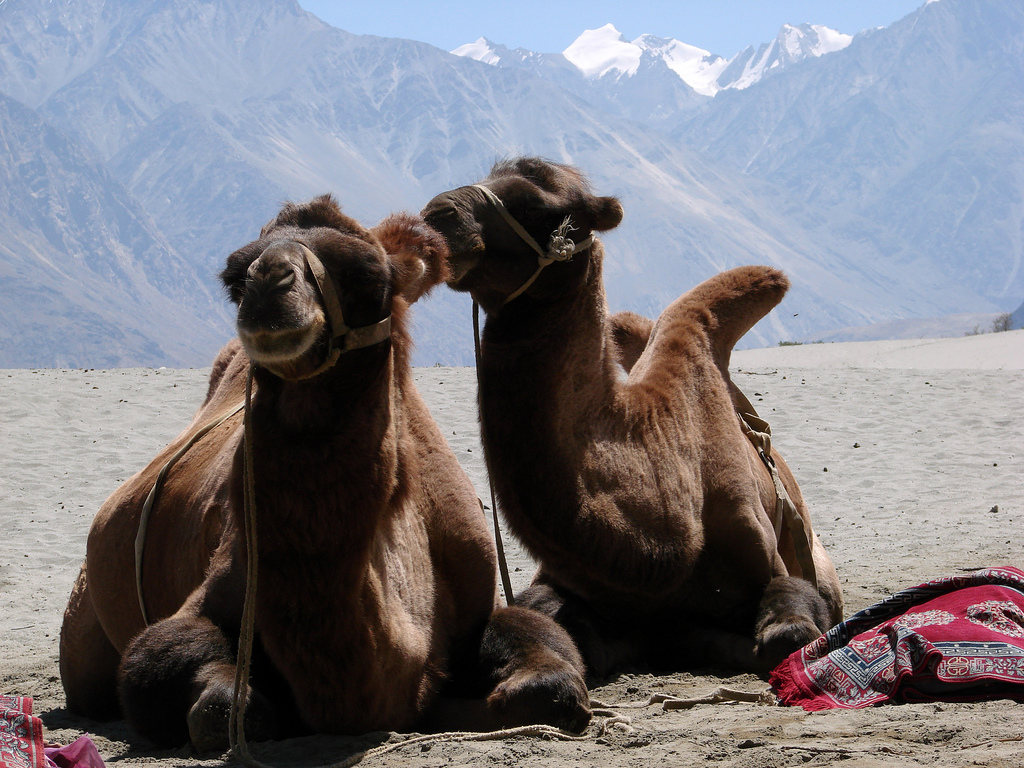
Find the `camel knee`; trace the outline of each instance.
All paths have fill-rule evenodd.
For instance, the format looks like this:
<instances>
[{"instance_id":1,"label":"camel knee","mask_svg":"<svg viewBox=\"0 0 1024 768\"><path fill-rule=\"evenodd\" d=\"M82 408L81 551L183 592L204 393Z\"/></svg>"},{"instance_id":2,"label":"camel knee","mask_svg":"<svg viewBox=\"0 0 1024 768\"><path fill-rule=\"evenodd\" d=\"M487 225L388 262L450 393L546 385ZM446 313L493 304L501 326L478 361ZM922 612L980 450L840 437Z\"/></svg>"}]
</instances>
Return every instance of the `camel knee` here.
<instances>
[{"instance_id":1,"label":"camel knee","mask_svg":"<svg viewBox=\"0 0 1024 768\"><path fill-rule=\"evenodd\" d=\"M484 633L480 655L483 674L494 687L487 699L488 707L495 718L504 727L542 723L578 732L584 729L590 720L589 697L584 679L584 663L571 638L554 620L533 610L519 607L499 609L492 616Z\"/></svg>"},{"instance_id":2,"label":"camel knee","mask_svg":"<svg viewBox=\"0 0 1024 768\"><path fill-rule=\"evenodd\" d=\"M759 606L755 631L755 654L761 672L766 674L792 653L816 639L831 626L830 611L824 600L809 582L795 577L777 577L770 582L763 595Z\"/></svg>"},{"instance_id":3,"label":"camel knee","mask_svg":"<svg viewBox=\"0 0 1024 768\"><path fill-rule=\"evenodd\" d=\"M169 618L150 626L134 638L125 651L118 672L118 690L124 715L138 733L160 746L178 746L190 740L186 718L197 697L201 673L209 671L210 665L217 662L233 664L232 649L226 637L210 622L203 619Z\"/></svg>"}]
</instances>

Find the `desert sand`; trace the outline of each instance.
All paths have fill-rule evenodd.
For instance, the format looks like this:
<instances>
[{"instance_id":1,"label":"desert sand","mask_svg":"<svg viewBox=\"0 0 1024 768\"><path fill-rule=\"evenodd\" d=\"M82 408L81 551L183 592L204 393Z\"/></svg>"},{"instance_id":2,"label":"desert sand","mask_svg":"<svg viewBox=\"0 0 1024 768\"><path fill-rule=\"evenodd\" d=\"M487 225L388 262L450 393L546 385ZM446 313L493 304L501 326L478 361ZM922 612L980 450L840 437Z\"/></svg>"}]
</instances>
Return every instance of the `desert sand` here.
<instances>
[{"instance_id":1,"label":"desert sand","mask_svg":"<svg viewBox=\"0 0 1024 768\"><path fill-rule=\"evenodd\" d=\"M990 564L1024 566L1024 331L952 339L807 345L738 352L733 357L734 378L773 429L775 441L795 473L814 516L815 527L839 570L849 615L903 588ZM132 734L123 723L90 722L66 713L57 667L57 640L65 603L80 564L91 518L110 491L149 461L186 424L205 393L207 370L0 370L0 508L0 693L33 696L51 743L65 744L88 731L108 764L181 768L221 765L221 756L194 756L188 749L156 750ZM580 740L527 737L410 746L363 762L369 766L515 765L551 767L665 765L781 766L843 762L844 766L1024 766L1024 705L998 701L972 704L918 704L816 713L752 703L700 704L691 709L666 711L657 705L621 710L632 722L603 728L600 717ZM476 421L474 370L466 368L426 368L415 371L419 388L483 499L488 494ZM767 685L754 676L703 671L662 675L634 669L593 684L593 697L608 704L645 703L654 692L697 698L721 685L752 692L767 691ZM328 764L405 734L378 733L358 738L316 737L254 746L255 757L276 766ZM516 590L527 585L534 566L515 543L505 538Z\"/></svg>"}]
</instances>

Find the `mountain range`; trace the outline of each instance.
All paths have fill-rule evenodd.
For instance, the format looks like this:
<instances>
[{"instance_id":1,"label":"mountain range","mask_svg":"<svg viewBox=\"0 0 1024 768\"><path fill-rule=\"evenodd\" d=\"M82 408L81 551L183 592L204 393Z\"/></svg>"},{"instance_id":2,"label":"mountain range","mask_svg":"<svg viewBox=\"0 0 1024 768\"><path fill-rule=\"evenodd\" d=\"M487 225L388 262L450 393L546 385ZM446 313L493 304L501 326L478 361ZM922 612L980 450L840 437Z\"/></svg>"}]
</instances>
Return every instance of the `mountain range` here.
<instances>
[{"instance_id":1,"label":"mountain range","mask_svg":"<svg viewBox=\"0 0 1024 768\"><path fill-rule=\"evenodd\" d=\"M793 278L791 294L743 343L754 346L902 318L1011 311L1024 298L1024 88L1024 9L1014 0L933 0L889 27L848 36L817 26L784 26L776 40L728 59L650 33L628 42L611 26L585 32L563 53L516 52L482 39L451 53L414 41L353 35L325 24L290 0L108 0L102 3L0 1L0 237L0 367L202 366L231 334L231 312L215 277L228 253L252 239L283 202L333 191L347 212L370 225L395 209L417 210L438 191L478 180L499 157L531 153L581 167L599 193L618 195L626 212L622 226L604 236L610 307L655 315L676 296L721 269L745 263L775 263ZM472 359L467 299L441 288L415 310L416 364L468 364Z\"/></svg>"}]
</instances>

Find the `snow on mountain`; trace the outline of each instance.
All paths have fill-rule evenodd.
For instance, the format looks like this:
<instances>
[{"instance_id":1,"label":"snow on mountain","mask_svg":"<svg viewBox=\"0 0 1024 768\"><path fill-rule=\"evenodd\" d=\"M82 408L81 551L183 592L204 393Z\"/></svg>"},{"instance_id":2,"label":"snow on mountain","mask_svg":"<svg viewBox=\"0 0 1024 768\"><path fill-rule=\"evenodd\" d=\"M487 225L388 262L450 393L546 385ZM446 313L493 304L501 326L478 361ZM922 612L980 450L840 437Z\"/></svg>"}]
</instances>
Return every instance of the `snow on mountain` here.
<instances>
[{"instance_id":1,"label":"snow on mountain","mask_svg":"<svg viewBox=\"0 0 1024 768\"><path fill-rule=\"evenodd\" d=\"M717 81L728 65L729 61L704 50L670 38L660 38L645 33L634 42L651 54L654 58L662 60L667 66L672 71L699 94L713 96L719 89Z\"/></svg>"},{"instance_id":2,"label":"snow on mountain","mask_svg":"<svg viewBox=\"0 0 1024 768\"><path fill-rule=\"evenodd\" d=\"M774 41L756 48L749 47L732 59L722 73L717 83L720 89L730 88L742 90L762 80L767 74L807 58L817 58L843 49L851 44L853 37L819 25L804 24L799 26L785 24Z\"/></svg>"},{"instance_id":3,"label":"snow on mountain","mask_svg":"<svg viewBox=\"0 0 1024 768\"><path fill-rule=\"evenodd\" d=\"M668 69L698 94L710 97L722 90L747 88L770 72L807 58L815 58L841 50L850 44L853 37L820 25L783 26L776 39L755 49L751 47L728 59L674 39L644 34L632 41L628 40L610 23L596 29L585 31L561 53L586 79L593 80L611 78L618 81L636 76L646 59ZM512 51L482 38L457 48L452 53L495 66L515 66L536 55L522 49Z\"/></svg>"},{"instance_id":4,"label":"snow on mountain","mask_svg":"<svg viewBox=\"0 0 1024 768\"><path fill-rule=\"evenodd\" d=\"M674 136L716 162L772 183L816 211L816 222L827 222L827 229L870 244L882 255L881 267L931 284L930 295L940 282L959 287L963 297L947 311L1008 311L1024 297L1024 109L1023 4L1009 0L944 0L927 4L887 28L861 33L841 51L760 81L756 87L721 95L711 111L679 116ZM970 294L990 304L966 305Z\"/></svg>"},{"instance_id":5,"label":"snow on mountain","mask_svg":"<svg viewBox=\"0 0 1024 768\"><path fill-rule=\"evenodd\" d=\"M483 63L497 66L501 59L500 55L495 49L495 45L483 37L479 37L474 43L464 44L450 52L455 55L468 58L479 61Z\"/></svg>"},{"instance_id":6,"label":"snow on mountain","mask_svg":"<svg viewBox=\"0 0 1024 768\"><path fill-rule=\"evenodd\" d=\"M644 50L642 46L628 42L612 24L607 24L598 29L585 31L567 48L563 51L563 55L578 68L587 78L599 78L611 73L630 76L636 73Z\"/></svg>"}]
</instances>

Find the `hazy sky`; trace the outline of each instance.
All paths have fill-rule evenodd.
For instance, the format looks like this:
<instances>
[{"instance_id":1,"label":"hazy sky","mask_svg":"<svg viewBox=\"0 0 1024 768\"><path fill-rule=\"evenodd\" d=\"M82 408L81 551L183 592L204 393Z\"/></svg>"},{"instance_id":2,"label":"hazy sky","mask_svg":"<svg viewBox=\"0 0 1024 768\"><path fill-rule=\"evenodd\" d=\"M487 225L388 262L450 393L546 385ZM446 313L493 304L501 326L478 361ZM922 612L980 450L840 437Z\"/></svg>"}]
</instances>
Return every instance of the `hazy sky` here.
<instances>
[{"instance_id":1,"label":"hazy sky","mask_svg":"<svg viewBox=\"0 0 1024 768\"><path fill-rule=\"evenodd\" d=\"M630 41L644 33L673 38L729 58L747 46L773 40L783 24L821 24L851 35L865 28L887 26L923 5L925 0L615 0L486 0L473 2L446 0L298 0L303 7L334 26L353 33L419 40L449 51L482 36L512 48L523 47L536 52L562 52L583 30L597 28L610 22Z\"/></svg>"}]
</instances>

